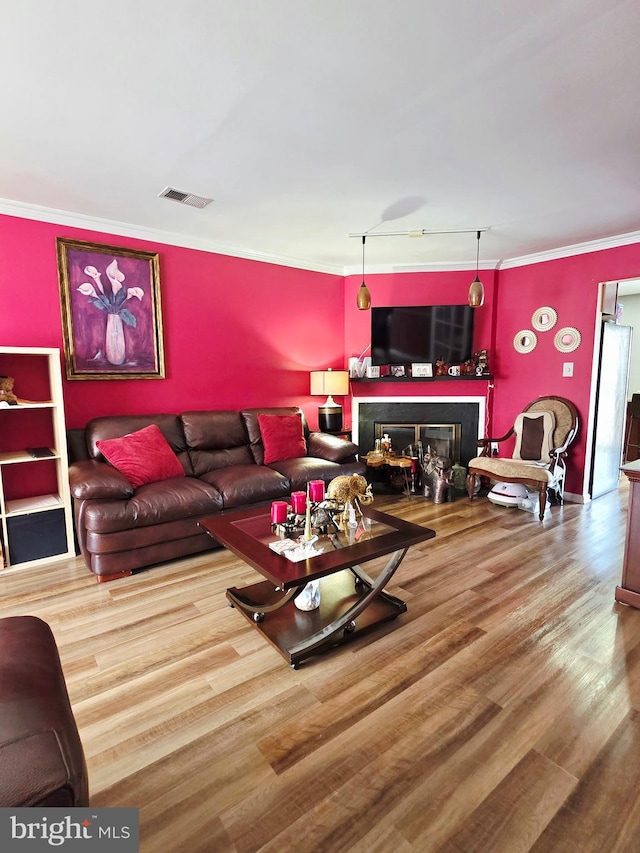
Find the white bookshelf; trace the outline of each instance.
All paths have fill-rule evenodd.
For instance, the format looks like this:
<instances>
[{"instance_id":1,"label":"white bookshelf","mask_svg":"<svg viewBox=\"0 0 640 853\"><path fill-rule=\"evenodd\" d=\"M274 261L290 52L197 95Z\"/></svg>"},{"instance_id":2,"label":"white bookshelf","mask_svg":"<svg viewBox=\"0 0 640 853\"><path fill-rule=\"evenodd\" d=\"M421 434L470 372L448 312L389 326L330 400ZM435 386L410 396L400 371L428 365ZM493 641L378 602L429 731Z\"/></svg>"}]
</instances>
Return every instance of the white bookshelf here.
<instances>
[{"instance_id":1,"label":"white bookshelf","mask_svg":"<svg viewBox=\"0 0 640 853\"><path fill-rule=\"evenodd\" d=\"M0 406L0 535L2 542L0 569L33 566L75 556L71 501L68 477L68 463L60 355L58 348L0 347L0 375L14 377L14 392L19 400L18 405ZM50 456L32 456L28 449L32 436L47 436L46 443L39 442L35 445L48 447ZM37 482L42 481L55 481L54 488L38 493ZM43 476L38 466L47 466Z\"/></svg>"}]
</instances>

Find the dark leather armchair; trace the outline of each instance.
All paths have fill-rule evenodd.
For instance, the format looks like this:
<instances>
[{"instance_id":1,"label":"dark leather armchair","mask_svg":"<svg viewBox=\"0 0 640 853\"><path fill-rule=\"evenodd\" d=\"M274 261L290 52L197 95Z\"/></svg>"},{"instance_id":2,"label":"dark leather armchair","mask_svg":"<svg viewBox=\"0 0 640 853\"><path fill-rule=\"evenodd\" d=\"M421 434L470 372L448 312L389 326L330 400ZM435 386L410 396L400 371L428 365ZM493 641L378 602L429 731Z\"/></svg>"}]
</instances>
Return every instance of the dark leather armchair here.
<instances>
[{"instance_id":1,"label":"dark leather armchair","mask_svg":"<svg viewBox=\"0 0 640 853\"><path fill-rule=\"evenodd\" d=\"M0 619L0 807L77 807L89 805L88 784L84 754L69 699L56 644L50 628L42 619L31 616L17 616Z\"/></svg>"}]
</instances>

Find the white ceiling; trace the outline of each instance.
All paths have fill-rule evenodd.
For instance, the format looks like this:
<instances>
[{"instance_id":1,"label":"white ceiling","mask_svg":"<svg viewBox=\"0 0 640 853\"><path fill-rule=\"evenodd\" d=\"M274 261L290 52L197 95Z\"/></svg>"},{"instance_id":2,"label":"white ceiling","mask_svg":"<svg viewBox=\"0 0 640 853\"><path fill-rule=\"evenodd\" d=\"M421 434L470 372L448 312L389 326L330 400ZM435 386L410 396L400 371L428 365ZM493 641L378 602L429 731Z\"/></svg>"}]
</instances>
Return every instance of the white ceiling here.
<instances>
[{"instance_id":1,"label":"white ceiling","mask_svg":"<svg viewBox=\"0 0 640 853\"><path fill-rule=\"evenodd\" d=\"M633 233L640 229L640 2L636 0L487 0L112 0L7 0L0 8L2 121L0 140L0 211L26 214L41 207L114 224L114 232L172 235L178 243L335 271L361 266L361 241L348 233L381 230L491 228L481 239L481 266L579 243ZM436 237L367 239L367 265L475 264L476 236L472 233ZM157 196L167 186L215 199L201 211Z\"/></svg>"}]
</instances>

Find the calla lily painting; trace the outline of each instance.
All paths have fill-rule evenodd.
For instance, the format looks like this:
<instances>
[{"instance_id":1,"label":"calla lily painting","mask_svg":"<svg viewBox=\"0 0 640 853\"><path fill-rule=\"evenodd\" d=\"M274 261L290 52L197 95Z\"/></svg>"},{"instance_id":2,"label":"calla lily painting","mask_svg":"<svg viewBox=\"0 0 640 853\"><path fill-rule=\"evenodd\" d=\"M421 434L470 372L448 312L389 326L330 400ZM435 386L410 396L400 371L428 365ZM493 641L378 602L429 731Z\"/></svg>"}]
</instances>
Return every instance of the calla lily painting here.
<instances>
[{"instance_id":1,"label":"calla lily painting","mask_svg":"<svg viewBox=\"0 0 640 853\"><path fill-rule=\"evenodd\" d=\"M164 371L159 284L158 258L157 254L58 238L57 243L67 374L68 379L164 378Z\"/></svg>"}]
</instances>

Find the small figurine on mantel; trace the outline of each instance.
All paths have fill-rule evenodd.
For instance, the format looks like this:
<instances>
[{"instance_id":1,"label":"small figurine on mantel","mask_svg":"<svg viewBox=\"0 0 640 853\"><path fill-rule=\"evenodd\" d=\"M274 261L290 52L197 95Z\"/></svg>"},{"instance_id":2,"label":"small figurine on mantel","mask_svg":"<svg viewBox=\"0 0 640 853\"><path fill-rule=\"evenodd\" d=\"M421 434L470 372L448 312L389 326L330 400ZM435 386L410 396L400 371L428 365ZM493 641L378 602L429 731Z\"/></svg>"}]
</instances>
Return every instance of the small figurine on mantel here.
<instances>
[{"instance_id":1,"label":"small figurine on mantel","mask_svg":"<svg viewBox=\"0 0 640 853\"><path fill-rule=\"evenodd\" d=\"M446 363L442 360L437 360L436 363L435 376L443 376L447 374L448 370Z\"/></svg>"},{"instance_id":2,"label":"small figurine on mantel","mask_svg":"<svg viewBox=\"0 0 640 853\"><path fill-rule=\"evenodd\" d=\"M489 375L490 373L488 362L488 358L487 351L488 350L484 349L477 352L474 356L476 363L476 375L479 376Z\"/></svg>"}]
</instances>

